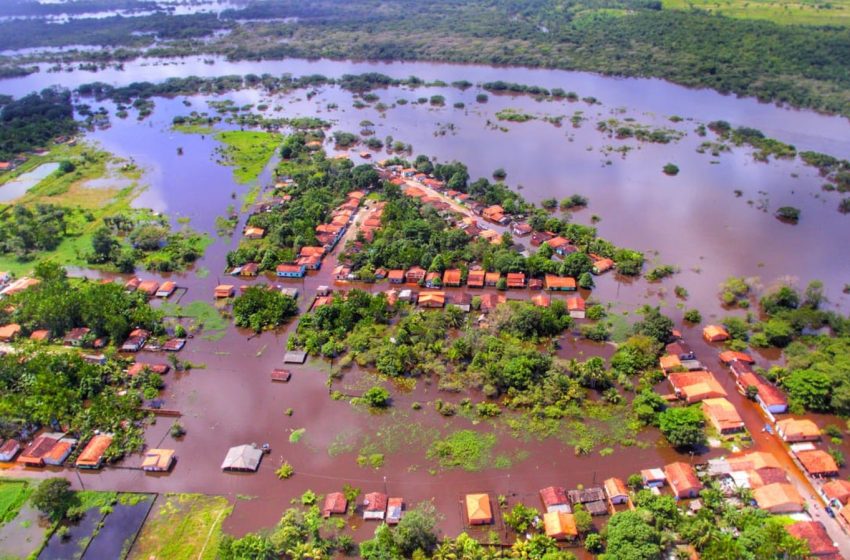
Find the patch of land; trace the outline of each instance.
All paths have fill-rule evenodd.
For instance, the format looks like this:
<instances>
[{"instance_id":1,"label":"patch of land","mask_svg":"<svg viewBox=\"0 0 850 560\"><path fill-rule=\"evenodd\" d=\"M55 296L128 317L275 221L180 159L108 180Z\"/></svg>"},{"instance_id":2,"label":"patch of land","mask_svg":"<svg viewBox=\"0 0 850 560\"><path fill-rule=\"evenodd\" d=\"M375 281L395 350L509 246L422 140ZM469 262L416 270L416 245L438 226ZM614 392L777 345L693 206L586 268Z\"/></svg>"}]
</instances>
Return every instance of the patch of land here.
<instances>
[{"instance_id":1,"label":"patch of land","mask_svg":"<svg viewBox=\"0 0 850 560\"><path fill-rule=\"evenodd\" d=\"M226 146L220 152L223 163L234 168L234 176L237 182L245 184L255 181L268 163L276 148L280 145L282 138L279 134L265 132L245 131L227 131L216 134L216 138Z\"/></svg>"},{"instance_id":2,"label":"patch of land","mask_svg":"<svg viewBox=\"0 0 850 560\"><path fill-rule=\"evenodd\" d=\"M664 9L683 10L702 10L712 13L740 19L766 20L783 25L838 26L850 26L850 2L843 0L822 3L757 0L663 0Z\"/></svg>"}]
</instances>

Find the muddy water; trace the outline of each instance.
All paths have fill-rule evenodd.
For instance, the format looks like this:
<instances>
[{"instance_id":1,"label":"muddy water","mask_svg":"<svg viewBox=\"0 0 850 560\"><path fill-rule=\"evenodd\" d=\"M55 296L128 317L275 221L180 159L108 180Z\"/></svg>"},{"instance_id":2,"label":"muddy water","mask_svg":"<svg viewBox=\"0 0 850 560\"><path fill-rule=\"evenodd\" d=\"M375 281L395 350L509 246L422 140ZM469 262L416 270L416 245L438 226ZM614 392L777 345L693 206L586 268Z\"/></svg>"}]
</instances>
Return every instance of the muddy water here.
<instances>
[{"instance_id":1,"label":"muddy water","mask_svg":"<svg viewBox=\"0 0 850 560\"><path fill-rule=\"evenodd\" d=\"M604 105L537 102L525 97L491 96L487 104L475 103L476 88L463 92L452 88L392 89L377 92L384 103L444 94L447 107L396 106L382 115L372 108L353 110L351 94L329 86L309 101L299 92L269 100L282 116L314 115L334 121L334 129L358 132L361 119L374 121L377 138L391 135L440 160L465 160L474 179L503 166L512 186L522 185L522 195L533 201L579 193L590 198L590 208L575 214L574 219L587 224L598 213L600 234L617 243L650 252L650 261L680 265L682 273L661 283L620 282L612 275L600 277L592 297L628 312L644 302L659 304L679 322L682 314L671 291L683 284L691 294L687 307L699 307L706 317L725 314L716 303L717 284L729 275L761 276L767 284L784 275L824 279L831 302L846 309L848 299L839 290L850 277L850 246L844 241L848 218L835 211L839 198L821 191L815 171L790 162L756 163L745 149L714 158L696 153L695 122L672 123L666 118L673 113L705 120L719 118L764 129L766 133L805 148L850 154L850 128L845 121L682 88L654 80L622 80L577 73L439 65L285 61L258 65L219 63L210 67L188 58L185 64L166 66L129 65L130 72L47 74L0 82L0 90L19 94L60 80L67 85L99 79L118 83L192 73L203 74L279 72L337 74L375 70L399 77L415 74L427 79L507 80L570 89L600 98ZM590 484L678 459L700 461L720 453L719 449L693 459L656 444L657 434L649 431L640 440L648 445L581 457L556 439L523 441L502 435L494 454L517 458L509 470L435 472L415 431L493 430L462 417L444 419L427 406L416 412L411 403L452 399L421 379L411 392L396 393L392 414L378 417L328 396L329 363L316 362L293 367L293 379L287 384L271 384L269 371L281 365L288 330L256 336L230 328L222 340L193 339L180 355L203 368L166 376L165 407L179 409L188 435L177 442L167 435L171 420L161 419L146 434L148 446L174 447L179 461L169 475L147 475L136 469L141 458L130 457L117 468L71 476L75 486L153 492L181 491L225 494L238 504L225 529L239 534L273 524L290 500L309 488L320 493L342 489L344 483L403 496L410 503L432 499L445 517L441 527L450 536L464 529L460 501L464 492L483 491L538 506L537 492L542 486ZM198 95L187 108L180 100L157 99L154 115L145 121L114 119L110 129L89 134L89 138L145 167L148 187L135 204L189 219L194 228L214 234L214 221L232 203L238 208L249 187L235 184L230 170L214 162L214 139L169 131L172 116L207 110L206 99ZM222 276L225 252L238 243L238 237L217 239L197 266L211 271L206 277L191 271L171 276L189 290L180 303L210 299L214 286L223 281L236 284L270 282L270 278L247 281ZM735 392L732 378L715 359L717 350L703 343L698 330L685 328L685 337L726 387L760 449L781 451L775 440L760 432L764 422L758 411ZM680 142L663 146L609 140L594 129L596 121L613 117L679 129L689 134ZM223 474L218 468L229 446L251 442L272 444L257 475ZM497 110L514 107L537 115L568 115L561 128L539 120L521 124L500 123L508 132L492 127ZM612 346L578 342L566 334L558 352L562 358L610 357ZM318 285L332 285L333 254L320 271L303 280L279 282L302 290L302 310ZM803 208L799 226L784 225L746 202L763 198L770 210L787 203ZM387 454L380 469L357 466L355 459L369 437ZM353 370L333 387L354 394L372 382ZM257 91L246 91L223 95L240 105L266 100ZM273 472L285 460L294 465L296 476L280 482ZM606 145L634 147L625 158L600 152ZM677 177L665 177L659 170L669 160L683 169ZM580 109L588 119L579 129L571 127L568 117ZM370 534L374 525L354 523L358 538ZM306 428L300 443L289 443L291 430ZM164 363L163 355L143 353L142 359ZM270 182L268 169L260 183Z\"/></svg>"}]
</instances>

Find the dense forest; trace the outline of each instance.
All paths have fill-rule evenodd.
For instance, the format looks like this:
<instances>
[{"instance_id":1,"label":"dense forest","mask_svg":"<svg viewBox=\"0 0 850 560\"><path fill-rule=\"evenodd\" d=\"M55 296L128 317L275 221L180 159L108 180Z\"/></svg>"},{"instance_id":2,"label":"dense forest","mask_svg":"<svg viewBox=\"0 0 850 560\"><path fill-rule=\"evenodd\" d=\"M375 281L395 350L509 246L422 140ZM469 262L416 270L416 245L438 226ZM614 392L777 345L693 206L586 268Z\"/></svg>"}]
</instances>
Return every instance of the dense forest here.
<instances>
[{"instance_id":1,"label":"dense forest","mask_svg":"<svg viewBox=\"0 0 850 560\"><path fill-rule=\"evenodd\" d=\"M148 55L183 55L193 53L217 53L236 59L279 58L290 56L393 60L408 59L504 64L596 71L608 74L660 77L684 84L850 115L850 28L803 26L727 18L697 10L685 11L665 10L658 1L592 0L491 0L414 2L410 0L362 0L355 2L278 0L255 2L243 9L225 11L220 19L212 14L171 16L161 13L131 18L78 19L61 26L35 20L0 23L0 50L77 44L140 48L157 43ZM79 55L99 59L112 56L104 51ZM231 32L218 38L201 41L220 29Z\"/></svg>"},{"instance_id":2,"label":"dense forest","mask_svg":"<svg viewBox=\"0 0 850 560\"><path fill-rule=\"evenodd\" d=\"M39 93L33 93L22 98L7 102L0 110L0 160L7 160L22 152L28 151L38 147L45 147L54 138L61 135L69 135L76 132L77 125L73 118L73 111L71 101L71 94L68 90L54 88L43 90Z\"/></svg>"}]
</instances>

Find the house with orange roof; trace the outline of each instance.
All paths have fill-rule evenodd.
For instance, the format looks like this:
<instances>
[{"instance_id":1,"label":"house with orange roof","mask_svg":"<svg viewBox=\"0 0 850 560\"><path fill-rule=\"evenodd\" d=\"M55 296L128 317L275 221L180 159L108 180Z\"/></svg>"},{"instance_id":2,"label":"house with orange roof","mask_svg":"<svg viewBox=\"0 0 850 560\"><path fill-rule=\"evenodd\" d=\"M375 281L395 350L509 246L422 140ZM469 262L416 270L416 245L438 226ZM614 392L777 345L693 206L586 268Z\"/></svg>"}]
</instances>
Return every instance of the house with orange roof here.
<instances>
[{"instance_id":1,"label":"house with orange roof","mask_svg":"<svg viewBox=\"0 0 850 560\"><path fill-rule=\"evenodd\" d=\"M279 264L276 268L276 276L283 278L303 278L306 274L306 266L295 264Z\"/></svg>"},{"instance_id":2,"label":"house with orange roof","mask_svg":"<svg viewBox=\"0 0 850 560\"><path fill-rule=\"evenodd\" d=\"M755 400L764 410L773 414L780 414L786 412L788 407L787 399L782 391L774 385L768 382L763 377L751 371L745 372L736 377L736 384L739 390L742 394L746 395L750 387L756 387Z\"/></svg>"},{"instance_id":3,"label":"house with orange roof","mask_svg":"<svg viewBox=\"0 0 850 560\"><path fill-rule=\"evenodd\" d=\"M392 269L387 274L387 278L389 283L396 284L400 284L404 283L405 277L405 272L400 269Z\"/></svg>"},{"instance_id":4,"label":"house with orange roof","mask_svg":"<svg viewBox=\"0 0 850 560\"><path fill-rule=\"evenodd\" d=\"M233 297L235 293L235 289L233 285L222 284L217 286L214 290L214 298L221 299Z\"/></svg>"},{"instance_id":5,"label":"house with orange roof","mask_svg":"<svg viewBox=\"0 0 850 560\"><path fill-rule=\"evenodd\" d=\"M383 520L385 515L388 503L388 499L387 495L379 492L372 492L364 495L363 510L363 518L367 520Z\"/></svg>"},{"instance_id":6,"label":"house with orange roof","mask_svg":"<svg viewBox=\"0 0 850 560\"><path fill-rule=\"evenodd\" d=\"M692 360L697 359L693 350L685 341L680 339L665 346L665 350L667 354L675 355L681 360Z\"/></svg>"},{"instance_id":7,"label":"house with orange roof","mask_svg":"<svg viewBox=\"0 0 850 560\"><path fill-rule=\"evenodd\" d=\"M414 198L423 198L428 194L420 188L415 186L409 186L404 189L404 195Z\"/></svg>"},{"instance_id":8,"label":"house with orange roof","mask_svg":"<svg viewBox=\"0 0 850 560\"><path fill-rule=\"evenodd\" d=\"M30 339L36 341L45 341L49 340L50 336L50 331L42 329L31 332Z\"/></svg>"},{"instance_id":9,"label":"house with orange roof","mask_svg":"<svg viewBox=\"0 0 850 560\"><path fill-rule=\"evenodd\" d=\"M574 278L570 277L562 277L550 274L546 274L544 278L544 284L546 289L552 291L576 291L576 282Z\"/></svg>"},{"instance_id":10,"label":"house with orange roof","mask_svg":"<svg viewBox=\"0 0 850 560\"><path fill-rule=\"evenodd\" d=\"M560 236L556 236L546 241L546 244L556 253L560 255L565 255L567 250L566 248L570 246L571 242L567 239Z\"/></svg>"},{"instance_id":11,"label":"house with orange roof","mask_svg":"<svg viewBox=\"0 0 850 560\"><path fill-rule=\"evenodd\" d=\"M811 419L803 419L788 418L776 422L776 431L785 442L793 443L811 441L818 441L821 437L821 430Z\"/></svg>"},{"instance_id":12,"label":"house with orange roof","mask_svg":"<svg viewBox=\"0 0 850 560\"><path fill-rule=\"evenodd\" d=\"M322 256L315 254L298 257L294 263L298 266L302 266L308 270L320 270L322 262Z\"/></svg>"},{"instance_id":13,"label":"house with orange roof","mask_svg":"<svg viewBox=\"0 0 850 560\"><path fill-rule=\"evenodd\" d=\"M159 289L159 283L153 280L141 281L138 286L137 291L141 292L145 294L149 297L153 297Z\"/></svg>"},{"instance_id":14,"label":"house with orange roof","mask_svg":"<svg viewBox=\"0 0 850 560\"><path fill-rule=\"evenodd\" d=\"M418 303L420 307L433 308L442 308L445 304L445 292L439 291L424 291L419 294Z\"/></svg>"},{"instance_id":15,"label":"house with orange roof","mask_svg":"<svg viewBox=\"0 0 850 560\"><path fill-rule=\"evenodd\" d=\"M113 436L106 434L99 434L92 438L85 447L77 459L75 464L77 468L93 469L97 469L102 466L104 454L113 441Z\"/></svg>"},{"instance_id":16,"label":"house with orange roof","mask_svg":"<svg viewBox=\"0 0 850 560\"><path fill-rule=\"evenodd\" d=\"M175 282L171 281L166 281L160 286L155 295L160 298L168 298L173 294L177 287Z\"/></svg>"},{"instance_id":17,"label":"house with orange roof","mask_svg":"<svg viewBox=\"0 0 850 560\"><path fill-rule=\"evenodd\" d=\"M611 503L615 505L627 503L629 499L629 494L628 489L622 479L614 477L605 480L603 486L606 495Z\"/></svg>"},{"instance_id":18,"label":"house with orange roof","mask_svg":"<svg viewBox=\"0 0 850 560\"><path fill-rule=\"evenodd\" d=\"M487 272L485 275L485 286L492 287L497 287L498 282L501 278L501 272Z\"/></svg>"},{"instance_id":19,"label":"house with orange roof","mask_svg":"<svg viewBox=\"0 0 850 560\"><path fill-rule=\"evenodd\" d=\"M724 435L739 432L744 430L744 423L733 404L725 398L710 398L703 400L701 404L702 410L705 416L711 424L720 434Z\"/></svg>"},{"instance_id":20,"label":"house with orange roof","mask_svg":"<svg viewBox=\"0 0 850 560\"><path fill-rule=\"evenodd\" d=\"M759 451L750 451L739 455L726 458L726 461L732 471L758 471L764 469L781 469L782 467L774 455L770 453Z\"/></svg>"},{"instance_id":21,"label":"house with orange roof","mask_svg":"<svg viewBox=\"0 0 850 560\"><path fill-rule=\"evenodd\" d=\"M328 518L334 514L345 514L347 507L347 500L342 492L332 492L327 494L324 501L322 509L322 514L324 518Z\"/></svg>"},{"instance_id":22,"label":"house with orange roof","mask_svg":"<svg viewBox=\"0 0 850 560\"><path fill-rule=\"evenodd\" d=\"M484 229L480 232L479 236L483 239L494 245L501 244L502 240L502 236L497 232L493 230L488 229Z\"/></svg>"},{"instance_id":23,"label":"house with orange roof","mask_svg":"<svg viewBox=\"0 0 850 560\"><path fill-rule=\"evenodd\" d=\"M838 478L824 483L821 487L821 492L828 502L837 503L843 505L847 505L850 500L850 481Z\"/></svg>"},{"instance_id":24,"label":"house with orange roof","mask_svg":"<svg viewBox=\"0 0 850 560\"><path fill-rule=\"evenodd\" d=\"M545 534L549 537L556 540L575 540L578 536L578 531L573 513L557 512L546 512L543 517Z\"/></svg>"},{"instance_id":25,"label":"house with orange roof","mask_svg":"<svg viewBox=\"0 0 850 560\"><path fill-rule=\"evenodd\" d=\"M540 307L547 308L551 305L551 297L544 293L540 293L531 297L531 301L533 305Z\"/></svg>"},{"instance_id":26,"label":"house with orange roof","mask_svg":"<svg viewBox=\"0 0 850 560\"><path fill-rule=\"evenodd\" d=\"M148 472L168 472L174 464L175 458L175 452L173 449L153 448L146 451L141 466L142 470Z\"/></svg>"},{"instance_id":27,"label":"house with orange roof","mask_svg":"<svg viewBox=\"0 0 850 560\"><path fill-rule=\"evenodd\" d=\"M580 297L574 297L566 300L567 309L571 318L578 319L584 319L586 315L586 303L584 299Z\"/></svg>"},{"instance_id":28,"label":"house with orange roof","mask_svg":"<svg viewBox=\"0 0 850 560\"><path fill-rule=\"evenodd\" d=\"M599 275L604 273L612 269L615 265L614 260L607 258L595 260L592 266L591 271L594 275Z\"/></svg>"},{"instance_id":29,"label":"house with orange roof","mask_svg":"<svg viewBox=\"0 0 850 560\"><path fill-rule=\"evenodd\" d=\"M493 517L489 495L481 493L479 494L467 494L465 497L465 507L467 520L470 525L484 525L493 523Z\"/></svg>"},{"instance_id":30,"label":"house with orange roof","mask_svg":"<svg viewBox=\"0 0 850 560\"><path fill-rule=\"evenodd\" d=\"M539 246L542 244L547 242L557 236L555 233L546 231L548 232L533 232L531 239L531 246Z\"/></svg>"},{"instance_id":31,"label":"house with orange roof","mask_svg":"<svg viewBox=\"0 0 850 560\"><path fill-rule=\"evenodd\" d=\"M752 490L752 494L757 506L761 509L775 514L794 513L798 513L804 511L804 500L794 486L786 482L784 483L772 483Z\"/></svg>"},{"instance_id":32,"label":"house with orange roof","mask_svg":"<svg viewBox=\"0 0 850 560\"><path fill-rule=\"evenodd\" d=\"M265 229L260 227L252 226L246 226L243 232L243 236L247 239L253 239L251 240L262 239L265 235Z\"/></svg>"},{"instance_id":33,"label":"house with orange roof","mask_svg":"<svg viewBox=\"0 0 850 560\"><path fill-rule=\"evenodd\" d=\"M696 474L696 472L692 466L683 462L675 462L665 466L664 471L666 479L677 499L686 499L698 497L699 492L704 488Z\"/></svg>"},{"instance_id":34,"label":"house with orange roof","mask_svg":"<svg viewBox=\"0 0 850 560\"><path fill-rule=\"evenodd\" d=\"M520 289L525 288L526 277L524 273L520 272L507 273L507 287L510 289Z\"/></svg>"},{"instance_id":35,"label":"house with orange roof","mask_svg":"<svg viewBox=\"0 0 850 560\"><path fill-rule=\"evenodd\" d=\"M755 360L749 355L743 352L727 350L720 353L719 356L720 360L725 364L730 364L735 361L738 361L746 363L751 364L755 363Z\"/></svg>"},{"instance_id":36,"label":"house with orange roof","mask_svg":"<svg viewBox=\"0 0 850 560\"><path fill-rule=\"evenodd\" d=\"M703 330L703 337L708 342L721 342L729 339L730 337L728 333L724 327L717 325L708 325Z\"/></svg>"},{"instance_id":37,"label":"house with orange roof","mask_svg":"<svg viewBox=\"0 0 850 560\"><path fill-rule=\"evenodd\" d=\"M425 277L425 287L432 288L438 288L442 286L442 280L441 276L439 272L434 271L432 272L428 272Z\"/></svg>"},{"instance_id":38,"label":"house with orange roof","mask_svg":"<svg viewBox=\"0 0 850 560\"><path fill-rule=\"evenodd\" d=\"M675 355L667 354L659 358L659 365L662 370L666 373L668 373L682 369L682 365L681 361L679 357Z\"/></svg>"},{"instance_id":39,"label":"house with orange roof","mask_svg":"<svg viewBox=\"0 0 850 560\"><path fill-rule=\"evenodd\" d=\"M462 277L461 270L457 269L447 269L443 274L442 282L443 286L452 287L457 287L461 286L462 282Z\"/></svg>"},{"instance_id":40,"label":"house with orange roof","mask_svg":"<svg viewBox=\"0 0 850 560\"><path fill-rule=\"evenodd\" d=\"M841 555L839 550L834 543L823 524L819 521L798 521L785 527L786 531L793 537L805 541L808 547L810 558L817 559L839 560Z\"/></svg>"},{"instance_id":41,"label":"house with orange roof","mask_svg":"<svg viewBox=\"0 0 850 560\"><path fill-rule=\"evenodd\" d=\"M5 342L9 342L17 338L21 333L22 329L20 325L15 323L0 326L0 341Z\"/></svg>"},{"instance_id":42,"label":"house with orange roof","mask_svg":"<svg viewBox=\"0 0 850 560\"><path fill-rule=\"evenodd\" d=\"M707 371L689 371L687 372L676 372L668 374L668 379L676 395L690 404L709 398L724 397L728 396L726 392L711 372Z\"/></svg>"},{"instance_id":43,"label":"house with orange roof","mask_svg":"<svg viewBox=\"0 0 850 560\"><path fill-rule=\"evenodd\" d=\"M23 277L14 281L0 291L0 296L11 296L24 291L40 283L40 280L36 278Z\"/></svg>"},{"instance_id":44,"label":"house with orange roof","mask_svg":"<svg viewBox=\"0 0 850 560\"><path fill-rule=\"evenodd\" d=\"M820 449L815 449L811 450L799 451L794 454L805 470L810 476L819 478L839 476L839 468L833 457L828 453Z\"/></svg>"},{"instance_id":45,"label":"house with orange roof","mask_svg":"<svg viewBox=\"0 0 850 560\"><path fill-rule=\"evenodd\" d=\"M405 272L405 278L406 282L411 283L418 283L423 280L427 272L422 268L418 266L413 266Z\"/></svg>"},{"instance_id":46,"label":"house with orange roof","mask_svg":"<svg viewBox=\"0 0 850 560\"><path fill-rule=\"evenodd\" d=\"M484 286L486 273L484 270L471 270L468 274L467 281L467 285L472 288L480 288Z\"/></svg>"},{"instance_id":47,"label":"house with orange roof","mask_svg":"<svg viewBox=\"0 0 850 560\"><path fill-rule=\"evenodd\" d=\"M510 220L505 214L504 209L499 205L492 205L483 209L481 214L483 218L489 221L503 225L507 224Z\"/></svg>"}]
</instances>

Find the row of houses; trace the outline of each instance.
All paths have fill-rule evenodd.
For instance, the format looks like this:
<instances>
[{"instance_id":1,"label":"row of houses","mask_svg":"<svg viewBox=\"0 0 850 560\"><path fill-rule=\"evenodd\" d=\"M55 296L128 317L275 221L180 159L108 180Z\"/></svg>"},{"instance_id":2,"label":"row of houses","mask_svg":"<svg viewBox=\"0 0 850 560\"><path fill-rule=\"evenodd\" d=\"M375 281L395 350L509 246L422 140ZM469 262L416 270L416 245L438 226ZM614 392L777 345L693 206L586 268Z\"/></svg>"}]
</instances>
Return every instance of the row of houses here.
<instances>
[{"instance_id":1,"label":"row of houses","mask_svg":"<svg viewBox=\"0 0 850 560\"><path fill-rule=\"evenodd\" d=\"M149 298L161 298L165 299L174 294L178 287L174 281L166 281L161 284L154 280L142 280L137 277L132 277L125 283L124 287L127 292L136 292L144 294Z\"/></svg>"}]
</instances>

